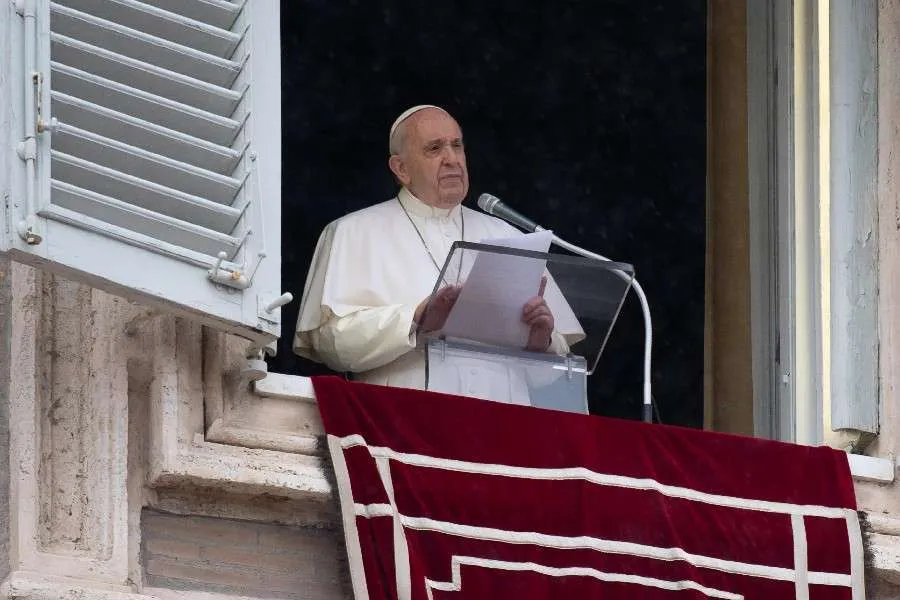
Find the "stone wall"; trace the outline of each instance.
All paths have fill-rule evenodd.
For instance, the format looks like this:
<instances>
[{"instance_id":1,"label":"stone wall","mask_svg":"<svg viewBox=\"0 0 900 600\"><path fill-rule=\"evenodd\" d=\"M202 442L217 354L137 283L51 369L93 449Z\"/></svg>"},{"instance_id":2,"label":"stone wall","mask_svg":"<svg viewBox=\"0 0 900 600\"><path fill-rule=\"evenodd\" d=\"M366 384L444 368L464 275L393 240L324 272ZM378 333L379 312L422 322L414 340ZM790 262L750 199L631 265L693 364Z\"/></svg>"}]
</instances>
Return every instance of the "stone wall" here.
<instances>
[{"instance_id":1,"label":"stone wall","mask_svg":"<svg viewBox=\"0 0 900 600\"><path fill-rule=\"evenodd\" d=\"M344 598L343 546L334 500L315 438L322 433L311 399L264 398L252 392L244 367L245 342L207 330L195 323L147 309L89 287L19 264L0 264L0 337L8 347L0 358L0 427L0 455L8 452L8 460L0 460L0 491L8 500L0 514L0 566L6 576L0 589L0 598L103 598L107 599L244 597Z\"/></svg>"},{"instance_id":2,"label":"stone wall","mask_svg":"<svg viewBox=\"0 0 900 600\"><path fill-rule=\"evenodd\" d=\"M349 580L343 548L337 541L340 531L217 518L175 515L145 510L141 519L142 561L146 582L149 586L183 590L203 590L229 594L294 599L350 597L350 590L343 587Z\"/></svg>"},{"instance_id":3,"label":"stone wall","mask_svg":"<svg viewBox=\"0 0 900 600\"><path fill-rule=\"evenodd\" d=\"M3 500L9 498L9 410L10 402L9 375L11 350L12 298L10 282L10 261L0 255L0 579L5 578L9 571L9 523L9 503Z\"/></svg>"}]
</instances>

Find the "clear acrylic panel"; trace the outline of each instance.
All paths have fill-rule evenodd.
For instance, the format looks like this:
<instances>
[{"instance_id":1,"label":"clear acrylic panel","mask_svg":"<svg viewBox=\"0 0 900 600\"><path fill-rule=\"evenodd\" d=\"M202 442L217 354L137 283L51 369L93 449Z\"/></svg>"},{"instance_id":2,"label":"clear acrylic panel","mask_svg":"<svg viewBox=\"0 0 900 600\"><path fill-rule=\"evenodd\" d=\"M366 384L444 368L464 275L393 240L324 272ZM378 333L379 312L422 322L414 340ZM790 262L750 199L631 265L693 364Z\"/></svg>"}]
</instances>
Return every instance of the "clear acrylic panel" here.
<instances>
[{"instance_id":1,"label":"clear acrylic panel","mask_svg":"<svg viewBox=\"0 0 900 600\"><path fill-rule=\"evenodd\" d=\"M522 351L499 351L491 347L430 337L426 353L428 366L427 389L433 391L461 395L496 401L586 414L588 410L587 401L587 372L584 358L575 356L542 355L538 353Z\"/></svg>"},{"instance_id":2,"label":"clear acrylic panel","mask_svg":"<svg viewBox=\"0 0 900 600\"><path fill-rule=\"evenodd\" d=\"M536 252L468 242L455 242L434 287L432 299L418 325L419 344L426 347L431 340L440 339L484 347L488 350L505 353L523 351L534 360L562 355L584 358L588 375L593 373L633 280L633 266L624 263L606 262L563 254ZM525 351L528 328L520 319L525 298L537 295L546 276L543 296L554 316L556 337L565 340L553 347L559 354ZM448 301L444 295L452 291Z\"/></svg>"}]
</instances>

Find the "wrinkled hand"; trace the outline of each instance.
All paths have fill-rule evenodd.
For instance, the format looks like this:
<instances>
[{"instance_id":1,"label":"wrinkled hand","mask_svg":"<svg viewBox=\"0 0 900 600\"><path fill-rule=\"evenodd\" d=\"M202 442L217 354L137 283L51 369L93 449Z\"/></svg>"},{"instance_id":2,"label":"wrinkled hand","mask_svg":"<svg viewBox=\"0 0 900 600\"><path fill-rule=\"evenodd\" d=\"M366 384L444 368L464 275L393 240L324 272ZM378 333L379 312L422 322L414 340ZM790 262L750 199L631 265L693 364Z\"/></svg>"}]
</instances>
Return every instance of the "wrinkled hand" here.
<instances>
[{"instance_id":1,"label":"wrinkled hand","mask_svg":"<svg viewBox=\"0 0 900 600\"><path fill-rule=\"evenodd\" d=\"M435 294L423 300L416 309L414 317L415 321L419 324L419 329L424 332L436 331L442 328L450 311L453 307L460 293L461 286L453 285L443 287Z\"/></svg>"},{"instance_id":2,"label":"wrinkled hand","mask_svg":"<svg viewBox=\"0 0 900 600\"><path fill-rule=\"evenodd\" d=\"M554 328L554 318L543 296L547 281L546 275L541 280L538 294L532 298L523 306L522 321L531 327L526 349L532 351L542 352L547 350L551 342L551 335Z\"/></svg>"}]
</instances>

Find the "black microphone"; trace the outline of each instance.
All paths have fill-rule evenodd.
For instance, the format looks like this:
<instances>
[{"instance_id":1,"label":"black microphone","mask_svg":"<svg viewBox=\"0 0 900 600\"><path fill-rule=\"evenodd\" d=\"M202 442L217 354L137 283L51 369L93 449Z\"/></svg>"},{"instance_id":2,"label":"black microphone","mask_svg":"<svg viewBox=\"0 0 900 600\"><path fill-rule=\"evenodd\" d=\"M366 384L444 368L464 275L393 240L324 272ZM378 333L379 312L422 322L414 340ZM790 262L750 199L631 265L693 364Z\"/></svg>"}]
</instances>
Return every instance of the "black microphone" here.
<instances>
[{"instance_id":1,"label":"black microphone","mask_svg":"<svg viewBox=\"0 0 900 600\"><path fill-rule=\"evenodd\" d=\"M498 198L490 194L484 193L479 196L476 204L485 212L504 220L528 232L544 231L546 229L516 211L505 204Z\"/></svg>"}]
</instances>

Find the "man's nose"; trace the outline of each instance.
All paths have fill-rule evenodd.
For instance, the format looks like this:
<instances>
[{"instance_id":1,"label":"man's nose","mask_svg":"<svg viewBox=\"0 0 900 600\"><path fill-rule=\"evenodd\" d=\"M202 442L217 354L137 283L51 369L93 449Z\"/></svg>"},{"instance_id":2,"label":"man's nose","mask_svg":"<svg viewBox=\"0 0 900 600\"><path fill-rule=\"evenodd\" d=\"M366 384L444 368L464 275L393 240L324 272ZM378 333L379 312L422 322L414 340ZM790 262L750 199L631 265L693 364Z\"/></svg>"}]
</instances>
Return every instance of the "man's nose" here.
<instances>
[{"instance_id":1,"label":"man's nose","mask_svg":"<svg viewBox=\"0 0 900 600\"><path fill-rule=\"evenodd\" d=\"M443 147L441 152L442 160L445 164L455 165L459 163L459 156L457 151L453 146L448 144Z\"/></svg>"}]
</instances>

